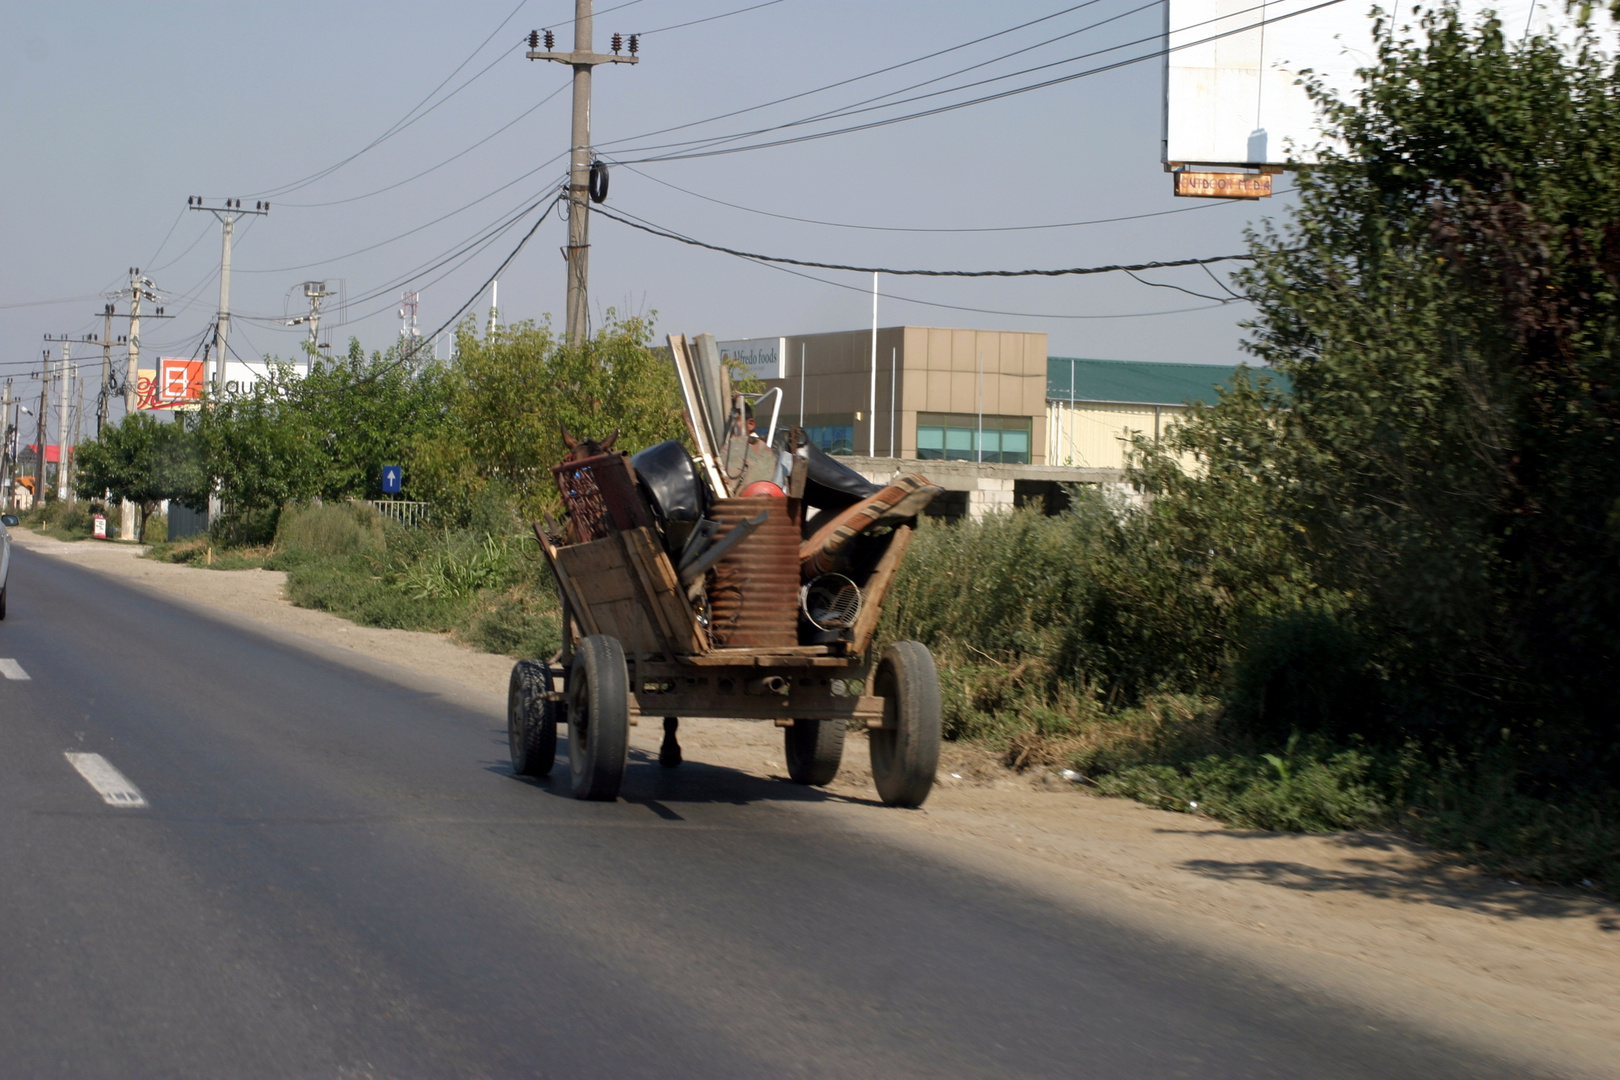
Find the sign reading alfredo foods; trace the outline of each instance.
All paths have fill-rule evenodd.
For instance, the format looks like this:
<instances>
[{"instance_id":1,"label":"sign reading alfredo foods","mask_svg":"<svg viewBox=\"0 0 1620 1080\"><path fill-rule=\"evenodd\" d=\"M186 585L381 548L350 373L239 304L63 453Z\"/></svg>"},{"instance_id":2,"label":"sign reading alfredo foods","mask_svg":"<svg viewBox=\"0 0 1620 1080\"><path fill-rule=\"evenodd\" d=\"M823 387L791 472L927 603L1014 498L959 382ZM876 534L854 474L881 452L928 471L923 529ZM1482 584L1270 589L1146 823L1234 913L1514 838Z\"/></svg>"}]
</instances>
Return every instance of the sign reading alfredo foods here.
<instances>
[{"instance_id":1,"label":"sign reading alfredo foods","mask_svg":"<svg viewBox=\"0 0 1620 1080\"><path fill-rule=\"evenodd\" d=\"M777 337L716 342L717 347L723 359L733 359L744 364L755 377L764 380L785 378L783 358L785 351L785 339Z\"/></svg>"}]
</instances>

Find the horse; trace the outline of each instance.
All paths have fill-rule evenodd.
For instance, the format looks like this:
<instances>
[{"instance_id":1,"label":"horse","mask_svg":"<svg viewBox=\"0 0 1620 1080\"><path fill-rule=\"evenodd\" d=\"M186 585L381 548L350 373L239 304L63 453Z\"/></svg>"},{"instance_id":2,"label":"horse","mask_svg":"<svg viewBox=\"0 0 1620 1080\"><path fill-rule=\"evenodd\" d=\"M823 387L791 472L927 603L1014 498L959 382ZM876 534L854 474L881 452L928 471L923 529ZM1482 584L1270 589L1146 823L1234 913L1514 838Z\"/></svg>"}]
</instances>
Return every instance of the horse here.
<instances>
[{"instance_id":1,"label":"horse","mask_svg":"<svg viewBox=\"0 0 1620 1080\"><path fill-rule=\"evenodd\" d=\"M569 432L565 424L560 424L561 435L568 452L564 459L564 464L575 462L609 453L620 433L617 429L604 440L599 442L589 437L577 438Z\"/></svg>"}]
</instances>

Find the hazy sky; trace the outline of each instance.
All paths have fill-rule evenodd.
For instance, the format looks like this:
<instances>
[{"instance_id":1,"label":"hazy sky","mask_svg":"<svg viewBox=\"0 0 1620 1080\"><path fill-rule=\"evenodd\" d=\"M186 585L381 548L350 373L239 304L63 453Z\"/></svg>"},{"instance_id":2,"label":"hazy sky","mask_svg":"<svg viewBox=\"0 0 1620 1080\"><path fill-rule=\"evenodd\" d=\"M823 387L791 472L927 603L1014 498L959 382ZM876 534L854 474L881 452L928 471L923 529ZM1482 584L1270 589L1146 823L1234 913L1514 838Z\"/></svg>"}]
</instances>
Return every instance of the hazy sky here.
<instances>
[{"instance_id":1,"label":"hazy sky","mask_svg":"<svg viewBox=\"0 0 1620 1080\"><path fill-rule=\"evenodd\" d=\"M370 350L396 340L401 290L420 289L419 328L429 333L471 297L538 216L516 212L549 196L563 178L569 114L568 69L522 58L522 35L551 26L564 50L573 44L569 0L464 0L458 3L63 3L1 6L0 374L26 394L47 335L101 332L101 291L122 286L137 264L157 282L173 320L143 324L143 357L194 354L218 309L219 227L213 215L186 211L187 196L272 200L268 217L238 224L231 292L233 350L242 358L295 354L305 331L281 323L303 310L301 281L342 282L349 322L331 333L339 349L352 333ZM750 6L751 0L600 0L595 47L604 52L611 32L644 32L640 65L596 69L593 142L615 166L606 208L732 248L821 261L925 268L1055 268L1241 252L1245 225L1286 209L1283 197L1257 204L1175 199L1159 159L1163 62L1153 59L991 102L858 132L694 160L644 161L693 148L665 145L777 127L883 96L875 106L1048 64L1038 71L838 120L801 124L722 145L740 146L900 115L1152 53L1164 19L1162 4L1137 0L1002 2L785 0L692 26L661 29ZM1234 363L1249 309L1113 276L993 280L883 279L879 322L1047 331L1052 355ZM591 308L657 313L658 331L745 337L851 329L870 325L869 275L804 270L824 282L643 234L596 216L592 223ZM503 319L562 317L564 224L553 214L498 282ZM1148 214L1125 222L1008 231L878 231L787 220L780 216L890 229L953 230L1040 226ZM1205 272L1190 268L1142 276L1200 293L1222 293ZM325 176L299 184L364 149L426 100L432 111ZM1046 16L1043 22L919 62L905 63ZM481 247L465 248L508 219L514 224ZM795 94L795 100L714 119ZM99 350L74 347L99 367Z\"/></svg>"}]
</instances>

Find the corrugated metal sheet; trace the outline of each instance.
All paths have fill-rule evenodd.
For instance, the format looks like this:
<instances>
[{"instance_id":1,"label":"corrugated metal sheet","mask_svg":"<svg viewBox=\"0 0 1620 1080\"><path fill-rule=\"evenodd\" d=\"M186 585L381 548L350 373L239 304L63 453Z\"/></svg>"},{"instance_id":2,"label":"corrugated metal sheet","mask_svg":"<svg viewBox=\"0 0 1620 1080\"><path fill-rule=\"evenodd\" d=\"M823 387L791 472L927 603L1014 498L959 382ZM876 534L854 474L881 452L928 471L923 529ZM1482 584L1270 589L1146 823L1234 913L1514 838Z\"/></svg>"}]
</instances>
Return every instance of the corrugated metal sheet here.
<instances>
[{"instance_id":1,"label":"corrugated metal sheet","mask_svg":"<svg viewBox=\"0 0 1620 1080\"><path fill-rule=\"evenodd\" d=\"M1215 401L1217 387L1228 385L1237 367L1231 365L1111 360L1059 357L1048 357L1046 399L1172 405ZM1268 368L1251 368L1251 380L1267 377L1286 393L1292 388L1286 377Z\"/></svg>"},{"instance_id":2,"label":"corrugated metal sheet","mask_svg":"<svg viewBox=\"0 0 1620 1080\"><path fill-rule=\"evenodd\" d=\"M717 537L722 538L740 521L751 519L763 510L768 514L767 522L712 568L709 584L710 636L717 647L768 647L797 645L798 599L800 576L798 556L799 532L789 516L787 500L779 498L716 499L709 514L721 524Z\"/></svg>"},{"instance_id":3,"label":"corrugated metal sheet","mask_svg":"<svg viewBox=\"0 0 1620 1080\"><path fill-rule=\"evenodd\" d=\"M1047 462L1055 465L1091 468L1123 468L1132 437L1140 434L1151 439L1157 433L1162 437L1186 410L1176 406L1130 406L1053 400L1047 403ZM1182 465L1190 467L1191 461L1184 460Z\"/></svg>"}]
</instances>

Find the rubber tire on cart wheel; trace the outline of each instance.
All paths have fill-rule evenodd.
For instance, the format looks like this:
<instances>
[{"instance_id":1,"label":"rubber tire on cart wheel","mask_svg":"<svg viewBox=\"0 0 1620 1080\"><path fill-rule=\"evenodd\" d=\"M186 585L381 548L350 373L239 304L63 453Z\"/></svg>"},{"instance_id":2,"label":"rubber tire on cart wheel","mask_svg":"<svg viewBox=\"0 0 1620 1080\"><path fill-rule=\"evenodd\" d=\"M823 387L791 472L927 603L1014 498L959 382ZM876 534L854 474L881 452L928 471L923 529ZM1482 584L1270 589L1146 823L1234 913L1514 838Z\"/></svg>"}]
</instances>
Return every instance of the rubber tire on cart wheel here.
<instances>
[{"instance_id":1,"label":"rubber tire on cart wheel","mask_svg":"<svg viewBox=\"0 0 1620 1080\"><path fill-rule=\"evenodd\" d=\"M783 729L785 758L790 779L799 784L814 786L824 786L833 780L840 768L847 722L842 719L831 720L795 719L793 725Z\"/></svg>"},{"instance_id":2,"label":"rubber tire on cart wheel","mask_svg":"<svg viewBox=\"0 0 1620 1080\"><path fill-rule=\"evenodd\" d=\"M553 689L553 678L549 667L533 660L523 660L514 665L509 680L508 709L508 728L510 755L514 772L521 776L548 777L554 765L557 744L558 706L544 696Z\"/></svg>"},{"instance_id":3,"label":"rubber tire on cart wheel","mask_svg":"<svg viewBox=\"0 0 1620 1080\"><path fill-rule=\"evenodd\" d=\"M928 648L916 641L899 641L885 649L876 671L874 694L884 699L884 727L868 731L873 778L883 803L890 806L920 807L930 792L938 766L941 731L941 698L937 669Z\"/></svg>"},{"instance_id":4,"label":"rubber tire on cart wheel","mask_svg":"<svg viewBox=\"0 0 1620 1080\"><path fill-rule=\"evenodd\" d=\"M604 635L589 635L580 641L568 679L569 754L573 796L584 800L614 800L619 792L625 771L628 745L629 709L628 673L623 651L617 639Z\"/></svg>"}]
</instances>

